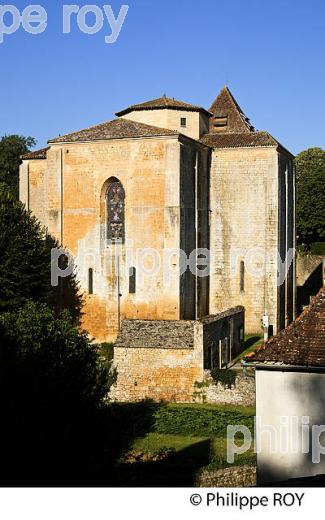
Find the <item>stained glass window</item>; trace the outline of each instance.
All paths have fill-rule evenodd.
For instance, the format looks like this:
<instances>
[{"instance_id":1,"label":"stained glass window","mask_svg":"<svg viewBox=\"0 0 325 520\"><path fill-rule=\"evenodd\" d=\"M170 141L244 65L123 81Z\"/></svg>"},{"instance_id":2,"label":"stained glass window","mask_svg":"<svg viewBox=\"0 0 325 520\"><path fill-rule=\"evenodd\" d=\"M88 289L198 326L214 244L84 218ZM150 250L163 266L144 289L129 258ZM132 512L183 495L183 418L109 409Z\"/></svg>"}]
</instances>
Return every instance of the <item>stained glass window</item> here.
<instances>
[{"instance_id":1,"label":"stained glass window","mask_svg":"<svg viewBox=\"0 0 325 520\"><path fill-rule=\"evenodd\" d=\"M118 242L123 243L124 241L124 233L125 227L124 223L125 213L125 193L122 184L118 181L114 181L109 186L106 195L106 239L114 243Z\"/></svg>"}]
</instances>

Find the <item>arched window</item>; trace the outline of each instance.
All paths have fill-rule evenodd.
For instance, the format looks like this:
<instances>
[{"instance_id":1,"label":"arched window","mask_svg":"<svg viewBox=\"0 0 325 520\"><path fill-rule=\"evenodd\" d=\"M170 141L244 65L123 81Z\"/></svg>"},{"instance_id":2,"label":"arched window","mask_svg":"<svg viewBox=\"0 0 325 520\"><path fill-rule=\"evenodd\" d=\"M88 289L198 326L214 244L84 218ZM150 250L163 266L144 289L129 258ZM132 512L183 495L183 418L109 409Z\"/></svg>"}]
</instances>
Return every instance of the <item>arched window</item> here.
<instances>
[{"instance_id":1,"label":"arched window","mask_svg":"<svg viewBox=\"0 0 325 520\"><path fill-rule=\"evenodd\" d=\"M125 237L125 194L124 189L120 181L116 180L109 183L106 194L106 239L113 243L124 243Z\"/></svg>"}]
</instances>

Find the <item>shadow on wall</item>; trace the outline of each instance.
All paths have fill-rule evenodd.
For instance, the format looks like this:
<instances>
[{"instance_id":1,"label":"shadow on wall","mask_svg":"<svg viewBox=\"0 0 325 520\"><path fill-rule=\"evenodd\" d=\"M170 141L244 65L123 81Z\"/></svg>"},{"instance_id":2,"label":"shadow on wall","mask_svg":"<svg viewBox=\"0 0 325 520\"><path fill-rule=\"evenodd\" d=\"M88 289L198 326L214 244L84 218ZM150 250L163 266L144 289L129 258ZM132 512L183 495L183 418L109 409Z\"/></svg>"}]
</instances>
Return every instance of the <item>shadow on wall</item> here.
<instances>
[{"instance_id":1,"label":"shadow on wall","mask_svg":"<svg viewBox=\"0 0 325 520\"><path fill-rule=\"evenodd\" d=\"M53 287L53 285L48 297L48 303L52 309L54 309L58 316L63 309L67 309L74 320L79 323L82 313L83 299L81 295L79 285L74 273L66 277L58 277L58 285ZM60 247L58 241L50 235L46 235L46 246L50 259L52 249L56 249ZM68 260L65 255L62 255L57 259L56 264L60 270L65 270L68 264ZM49 279L51 279L50 272L49 274ZM54 265L50 267L53 269Z\"/></svg>"},{"instance_id":2,"label":"shadow on wall","mask_svg":"<svg viewBox=\"0 0 325 520\"><path fill-rule=\"evenodd\" d=\"M317 451L318 439L321 446L325 446L325 432L321 434L319 439L313 435L312 430L312 425L325 425L325 388L324 384L325 378L325 373L305 373L303 378L301 373L296 373L294 380L290 385L288 391L291 392L290 399L294 406L283 410L288 416L289 422L292 417L298 416L298 453L289 453L280 457L280 453L275 453L276 461L270 454L270 463L258 463L257 470L257 479L258 485L273 486L283 485L284 486L320 486L325 484L325 455L320 454L320 463L313 462L313 456L315 456ZM309 421L309 432L307 436L309 449L308 453L302 453L301 444L305 434L305 426L302 428L301 419L302 415L308 417ZM292 438L292 434L288 434L288 438Z\"/></svg>"},{"instance_id":3,"label":"shadow on wall","mask_svg":"<svg viewBox=\"0 0 325 520\"><path fill-rule=\"evenodd\" d=\"M311 274L302 286L297 286L297 314L300 315L303 310L304 306L308 306L310 303L311 297L315 296L318 292L323 286L323 263L321 262Z\"/></svg>"}]
</instances>

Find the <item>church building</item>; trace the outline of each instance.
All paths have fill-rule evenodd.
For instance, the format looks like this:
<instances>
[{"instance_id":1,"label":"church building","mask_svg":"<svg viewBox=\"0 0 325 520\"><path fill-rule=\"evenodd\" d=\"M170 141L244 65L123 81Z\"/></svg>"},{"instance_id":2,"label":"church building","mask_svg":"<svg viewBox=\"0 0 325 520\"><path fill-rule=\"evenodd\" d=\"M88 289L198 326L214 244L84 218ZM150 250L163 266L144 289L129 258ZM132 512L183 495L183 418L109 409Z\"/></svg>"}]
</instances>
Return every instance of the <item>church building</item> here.
<instances>
[{"instance_id":1,"label":"church building","mask_svg":"<svg viewBox=\"0 0 325 520\"><path fill-rule=\"evenodd\" d=\"M210 323L214 316L223 316L225 333L219 332L217 343L208 335L214 346L197 354L195 366L199 364L199 374L215 362L221 364L220 341L229 338L227 345L235 352L243 343L244 323L234 327L238 315L245 312L245 333L261 333L263 321L269 332L276 333L293 320L295 303L295 261L286 262L287 252L295 247L294 210L294 174L292 154L266 131L256 131L226 86L218 95L209 110L167 97L133 105L117 113L114 120L49 140L48 148L24 155L20 171L20 198L47 229L74 257L79 281L84 295L83 326L97 342L116 341L116 350L135 347L132 338L144 349L157 343L163 348L169 338L174 338L174 348L182 348L178 343L185 333L174 333L191 323L197 337L183 349L206 342L204 328L199 332L198 324ZM141 339L141 331L150 327L150 335Z\"/></svg>"}]
</instances>

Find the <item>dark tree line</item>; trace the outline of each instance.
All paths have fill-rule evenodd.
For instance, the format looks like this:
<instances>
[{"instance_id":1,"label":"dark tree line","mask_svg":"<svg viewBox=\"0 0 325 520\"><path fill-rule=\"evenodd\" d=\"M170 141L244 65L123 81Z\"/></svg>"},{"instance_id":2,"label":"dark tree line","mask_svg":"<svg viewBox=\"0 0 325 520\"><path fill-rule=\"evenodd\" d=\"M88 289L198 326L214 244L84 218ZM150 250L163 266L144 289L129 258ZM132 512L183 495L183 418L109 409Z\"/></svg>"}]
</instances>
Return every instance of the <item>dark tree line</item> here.
<instances>
[{"instance_id":1,"label":"dark tree line","mask_svg":"<svg viewBox=\"0 0 325 520\"><path fill-rule=\"evenodd\" d=\"M0 182L5 184L18 199L19 181L19 166L21 162L21 156L30 151L30 149L36 145L36 140L31 137L27 137L16 135L11 135L7 136L3 136L0 140Z\"/></svg>"},{"instance_id":2,"label":"dark tree line","mask_svg":"<svg viewBox=\"0 0 325 520\"><path fill-rule=\"evenodd\" d=\"M297 204L296 211L298 242L309 244L313 242L321 242L325 241L325 150L318 148L311 148L298 154L295 160L296 174L296 200Z\"/></svg>"}]
</instances>

